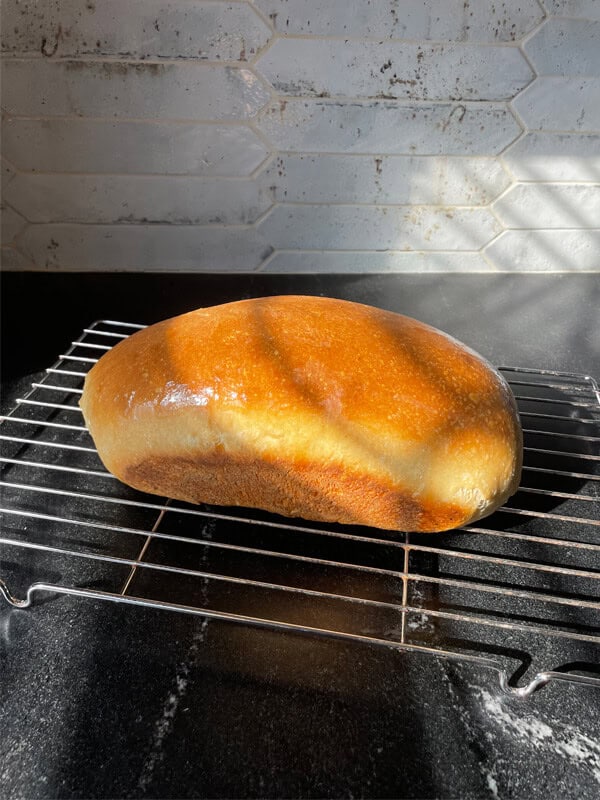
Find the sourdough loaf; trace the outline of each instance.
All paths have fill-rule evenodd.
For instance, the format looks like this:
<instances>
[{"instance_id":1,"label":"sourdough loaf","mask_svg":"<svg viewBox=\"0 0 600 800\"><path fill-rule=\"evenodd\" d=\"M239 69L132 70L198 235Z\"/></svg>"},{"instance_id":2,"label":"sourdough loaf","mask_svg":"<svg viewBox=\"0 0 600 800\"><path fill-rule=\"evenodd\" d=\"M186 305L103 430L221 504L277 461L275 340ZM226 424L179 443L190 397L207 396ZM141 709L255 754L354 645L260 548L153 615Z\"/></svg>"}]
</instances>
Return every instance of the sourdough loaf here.
<instances>
[{"instance_id":1,"label":"sourdough loaf","mask_svg":"<svg viewBox=\"0 0 600 800\"><path fill-rule=\"evenodd\" d=\"M323 297L281 296L240 301L198 310L159 323L133 334L104 355L87 375L81 402L84 418L106 468L125 483L140 490L195 503L244 506L314 520L368 525L390 530L439 531L465 525L493 512L517 489L521 469L522 436L513 396L504 378L477 354L442 332L413 319L365 305Z\"/></svg>"}]
</instances>

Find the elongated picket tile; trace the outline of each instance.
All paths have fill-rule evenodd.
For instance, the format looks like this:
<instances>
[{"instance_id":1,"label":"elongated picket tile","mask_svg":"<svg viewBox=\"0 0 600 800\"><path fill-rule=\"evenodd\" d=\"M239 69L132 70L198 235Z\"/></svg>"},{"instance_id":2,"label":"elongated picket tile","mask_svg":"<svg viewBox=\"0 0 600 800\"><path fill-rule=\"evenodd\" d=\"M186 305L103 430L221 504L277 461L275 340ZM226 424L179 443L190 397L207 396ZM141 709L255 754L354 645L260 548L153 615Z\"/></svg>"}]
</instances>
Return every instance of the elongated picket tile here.
<instances>
[{"instance_id":1,"label":"elongated picket tile","mask_svg":"<svg viewBox=\"0 0 600 800\"><path fill-rule=\"evenodd\" d=\"M255 5L269 17L277 31L283 34L306 34L324 36L392 38L425 40L501 42L518 40L543 19L543 13L536 0L479 0L472 2L461 0L423 0L399 3L395 0L377 0L370 2L358 0L255 0ZM597 0L579 0L590 4Z\"/></svg>"},{"instance_id":2,"label":"elongated picket tile","mask_svg":"<svg viewBox=\"0 0 600 800\"><path fill-rule=\"evenodd\" d=\"M219 226L168 225L107 225L31 224L20 238L20 246L24 254L40 269L76 271L82 270L139 271L252 271L273 251L255 228Z\"/></svg>"},{"instance_id":3,"label":"elongated picket tile","mask_svg":"<svg viewBox=\"0 0 600 800\"><path fill-rule=\"evenodd\" d=\"M548 13L566 17L583 18L591 20L600 20L600 3L596 0L543 0L543 3Z\"/></svg>"},{"instance_id":4,"label":"elongated picket tile","mask_svg":"<svg viewBox=\"0 0 600 800\"><path fill-rule=\"evenodd\" d=\"M10 244L19 233L24 229L27 224L27 220L12 208L3 205L0 209L1 225L1 244L4 245ZM3 196L3 204L7 201L6 196Z\"/></svg>"},{"instance_id":5,"label":"elongated picket tile","mask_svg":"<svg viewBox=\"0 0 600 800\"><path fill-rule=\"evenodd\" d=\"M600 228L600 184L549 184L527 183L514 185L499 199L491 206L504 227L521 229L540 228Z\"/></svg>"},{"instance_id":6,"label":"elongated picket tile","mask_svg":"<svg viewBox=\"0 0 600 800\"><path fill-rule=\"evenodd\" d=\"M44 0L40 2L8 2L3 10L3 50L14 55L44 54L49 57L77 57L83 55L110 55L143 59L156 57L215 59L246 61L268 41L271 32L249 3L222 3L182 0L126 0L98 0L91 2L64 0L57 4Z\"/></svg>"},{"instance_id":7,"label":"elongated picket tile","mask_svg":"<svg viewBox=\"0 0 600 800\"><path fill-rule=\"evenodd\" d=\"M514 100L513 105L528 128L536 130L584 132L600 131L600 78L571 78L548 76L538 78Z\"/></svg>"},{"instance_id":8,"label":"elongated picket tile","mask_svg":"<svg viewBox=\"0 0 600 800\"><path fill-rule=\"evenodd\" d=\"M516 141L502 156L503 161L517 179L529 181L590 181L600 182L600 134L558 133L530 132Z\"/></svg>"},{"instance_id":9,"label":"elongated picket tile","mask_svg":"<svg viewBox=\"0 0 600 800\"><path fill-rule=\"evenodd\" d=\"M180 176L150 176L34 174L18 174L7 189L6 198L16 209L27 215L30 222L82 222L86 223L151 222L201 225L206 224L245 224L254 222L272 203L253 180L245 179L223 179Z\"/></svg>"},{"instance_id":10,"label":"elongated picket tile","mask_svg":"<svg viewBox=\"0 0 600 800\"><path fill-rule=\"evenodd\" d=\"M1 174L3 182L3 186L5 185L14 177L15 171L12 165L8 159L3 156L0 160L0 164ZM5 142L3 140L3 151Z\"/></svg>"},{"instance_id":11,"label":"elongated picket tile","mask_svg":"<svg viewBox=\"0 0 600 800\"><path fill-rule=\"evenodd\" d=\"M384 252L360 251L283 250L276 251L259 271L271 273L309 274L336 273L334 274L393 272L403 273L418 272L486 272L490 270L489 264L478 252L404 252L388 251Z\"/></svg>"},{"instance_id":12,"label":"elongated picket tile","mask_svg":"<svg viewBox=\"0 0 600 800\"><path fill-rule=\"evenodd\" d=\"M0 199L3 198L7 188L15 175L15 171L11 163L2 157L0 167ZM4 147L4 142L1 143Z\"/></svg>"},{"instance_id":13,"label":"elongated picket tile","mask_svg":"<svg viewBox=\"0 0 600 800\"><path fill-rule=\"evenodd\" d=\"M598 270L598 254L600 250L600 230L508 230L486 247L485 254L497 269L505 271L564 271L569 272Z\"/></svg>"},{"instance_id":14,"label":"elongated picket tile","mask_svg":"<svg viewBox=\"0 0 600 800\"><path fill-rule=\"evenodd\" d=\"M180 174L210 176L247 176L268 156L268 151L252 130L245 125L221 125L217 124L91 120L76 118L33 119L21 118L8 118L3 127L3 149L12 162L21 169L38 171L119 173L126 174Z\"/></svg>"},{"instance_id":15,"label":"elongated picket tile","mask_svg":"<svg viewBox=\"0 0 600 800\"><path fill-rule=\"evenodd\" d=\"M600 21L554 18L549 18L523 46L538 75L585 76L600 76Z\"/></svg>"},{"instance_id":16,"label":"elongated picket tile","mask_svg":"<svg viewBox=\"0 0 600 800\"><path fill-rule=\"evenodd\" d=\"M406 204L475 205L486 204L499 195L510 184L510 179L497 160L489 158L343 155L327 154L300 155L286 154L277 157L261 175L260 181L274 199L281 202Z\"/></svg>"},{"instance_id":17,"label":"elongated picket tile","mask_svg":"<svg viewBox=\"0 0 600 800\"><path fill-rule=\"evenodd\" d=\"M33 59L5 61L3 68L3 106L9 114L29 116L101 116L119 118L210 120L244 119L253 116L269 99L268 91L250 70L186 62L159 63L115 61L57 61Z\"/></svg>"},{"instance_id":18,"label":"elongated picket tile","mask_svg":"<svg viewBox=\"0 0 600 800\"><path fill-rule=\"evenodd\" d=\"M298 96L337 96L369 98L382 97L419 100L496 100L511 99L532 80L533 73L519 50L515 47L486 45L438 44L395 42L350 41L341 39L281 38L258 60L257 68L279 94Z\"/></svg>"},{"instance_id":19,"label":"elongated picket tile","mask_svg":"<svg viewBox=\"0 0 600 800\"><path fill-rule=\"evenodd\" d=\"M427 104L415 104L386 101L361 102L340 102L332 100L281 100L270 103L260 115L258 123L273 145L282 151L425 155L495 155L514 140L521 132L520 126L504 104L453 103Z\"/></svg>"},{"instance_id":20,"label":"elongated picket tile","mask_svg":"<svg viewBox=\"0 0 600 800\"><path fill-rule=\"evenodd\" d=\"M386 250L476 250L492 239L500 230L500 225L486 208L435 208L424 206L399 206L393 207L367 206L302 205L282 204L276 206L260 223L260 231L275 249L281 249Z\"/></svg>"},{"instance_id":21,"label":"elongated picket tile","mask_svg":"<svg viewBox=\"0 0 600 800\"><path fill-rule=\"evenodd\" d=\"M17 249L11 246L2 246L0 249L0 267L5 270L28 270L35 269L35 266L28 257L27 257Z\"/></svg>"}]
</instances>

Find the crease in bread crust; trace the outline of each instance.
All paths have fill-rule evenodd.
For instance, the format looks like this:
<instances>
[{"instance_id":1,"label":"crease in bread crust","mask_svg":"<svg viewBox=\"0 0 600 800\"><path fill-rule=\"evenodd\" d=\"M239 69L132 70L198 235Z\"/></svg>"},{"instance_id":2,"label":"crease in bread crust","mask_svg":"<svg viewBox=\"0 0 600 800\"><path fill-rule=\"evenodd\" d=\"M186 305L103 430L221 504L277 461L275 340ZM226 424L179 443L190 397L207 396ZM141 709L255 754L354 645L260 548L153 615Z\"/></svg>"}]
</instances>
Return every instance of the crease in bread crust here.
<instances>
[{"instance_id":1,"label":"crease in bread crust","mask_svg":"<svg viewBox=\"0 0 600 800\"><path fill-rule=\"evenodd\" d=\"M135 488L192 502L256 507L286 515L398 530L435 531L460 526L489 514L517 489L521 466L522 438L514 398L503 377L478 355L440 331L406 317L359 304L327 298L286 296L243 301L195 311L150 327L126 339L101 358L87 376L80 405L102 460L112 473Z\"/></svg>"}]
</instances>

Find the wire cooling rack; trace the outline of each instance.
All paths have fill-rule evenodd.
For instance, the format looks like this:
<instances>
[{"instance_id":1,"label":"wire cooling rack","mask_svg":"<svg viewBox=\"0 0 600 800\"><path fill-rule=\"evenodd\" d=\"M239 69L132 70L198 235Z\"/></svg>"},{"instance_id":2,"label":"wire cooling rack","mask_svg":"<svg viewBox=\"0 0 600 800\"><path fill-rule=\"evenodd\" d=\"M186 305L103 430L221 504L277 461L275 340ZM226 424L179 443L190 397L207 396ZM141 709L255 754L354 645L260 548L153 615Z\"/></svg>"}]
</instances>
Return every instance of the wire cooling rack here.
<instances>
[{"instance_id":1,"label":"wire cooling rack","mask_svg":"<svg viewBox=\"0 0 600 800\"><path fill-rule=\"evenodd\" d=\"M254 625L427 653L440 657L480 663L497 671L502 688L524 698L552 679L600 686L600 392L592 377L516 367L501 368L516 396L524 429L525 455L522 486L506 506L479 523L444 534L424 535L389 533L373 529L299 522L253 510L191 505L139 493L123 485L103 468L77 407L85 374L102 354L142 325L106 320L91 324L2 421L2 528L0 536L0 593L9 604L23 609L47 592L136 604ZM522 687L517 682L530 667L533 674Z\"/></svg>"}]
</instances>

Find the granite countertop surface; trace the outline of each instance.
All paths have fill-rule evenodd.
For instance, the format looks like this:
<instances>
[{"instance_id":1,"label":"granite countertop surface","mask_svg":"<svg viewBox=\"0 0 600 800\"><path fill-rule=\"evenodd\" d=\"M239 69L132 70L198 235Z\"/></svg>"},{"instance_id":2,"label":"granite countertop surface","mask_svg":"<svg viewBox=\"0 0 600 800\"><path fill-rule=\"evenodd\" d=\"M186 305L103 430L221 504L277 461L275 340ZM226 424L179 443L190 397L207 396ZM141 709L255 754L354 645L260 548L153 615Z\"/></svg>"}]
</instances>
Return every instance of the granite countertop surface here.
<instances>
[{"instance_id":1,"label":"granite countertop surface","mask_svg":"<svg viewBox=\"0 0 600 800\"><path fill-rule=\"evenodd\" d=\"M0 598L0 797L10 798L231 797L507 798L592 800L600 795L600 689L554 682L524 701L501 693L497 673L486 667L384 648L248 627L158 610L50 594L26 610L11 609ZM333 295L406 313L445 330L497 363L600 375L599 275L513 275L181 276L171 275L7 273L2 276L2 410L8 410L27 384L55 359L88 322L102 318L148 323L197 307L253 296L284 293Z\"/></svg>"}]
</instances>

